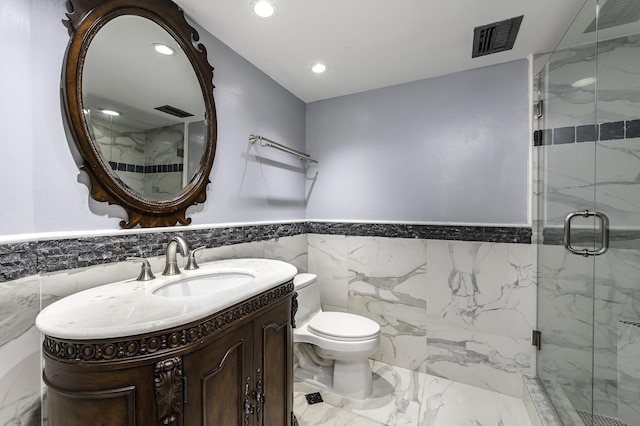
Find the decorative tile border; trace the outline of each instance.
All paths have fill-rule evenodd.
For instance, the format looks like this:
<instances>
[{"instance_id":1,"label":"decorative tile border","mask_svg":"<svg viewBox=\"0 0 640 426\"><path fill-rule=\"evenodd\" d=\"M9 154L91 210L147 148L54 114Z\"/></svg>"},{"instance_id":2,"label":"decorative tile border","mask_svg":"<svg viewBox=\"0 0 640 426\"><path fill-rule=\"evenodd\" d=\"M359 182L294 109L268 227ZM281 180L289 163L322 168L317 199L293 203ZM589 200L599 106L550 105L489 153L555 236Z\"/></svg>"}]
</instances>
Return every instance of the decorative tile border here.
<instances>
[{"instance_id":1,"label":"decorative tile border","mask_svg":"<svg viewBox=\"0 0 640 426\"><path fill-rule=\"evenodd\" d=\"M640 119L632 120L583 125L549 129L535 130L533 136L533 146L556 145L580 142L613 140L637 138L640 137Z\"/></svg>"},{"instance_id":2,"label":"decorative tile border","mask_svg":"<svg viewBox=\"0 0 640 426\"><path fill-rule=\"evenodd\" d=\"M609 248L640 248L640 230L618 229L610 229L609 234ZM594 231L589 229L572 229L571 234L572 246L592 246L594 243ZM545 245L563 245L563 236L564 230L560 227L544 227L542 234L542 243ZM601 244L598 240L596 244Z\"/></svg>"},{"instance_id":3,"label":"decorative tile border","mask_svg":"<svg viewBox=\"0 0 640 426\"><path fill-rule=\"evenodd\" d=\"M436 225L392 224L357 223L310 222L307 225L308 233L353 236L360 236L425 239L510 243L530 244L532 232L530 227L502 227L480 226Z\"/></svg>"},{"instance_id":4,"label":"decorative tile border","mask_svg":"<svg viewBox=\"0 0 640 426\"><path fill-rule=\"evenodd\" d=\"M163 255L167 240L174 235L183 236L193 248L203 246L210 248L286 237L310 233L336 235L468 241L531 244L531 227L504 227L394 224L321 222L296 223L266 224L203 229L189 229L181 231L147 233L62 239L16 243L0 245L0 282L5 282L41 273L47 273L123 261L128 257L150 257Z\"/></svg>"},{"instance_id":5,"label":"decorative tile border","mask_svg":"<svg viewBox=\"0 0 640 426\"><path fill-rule=\"evenodd\" d=\"M181 163L166 164L152 165L143 165L109 161L110 168L115 171L122 171L145 174L161 173L182 172L185 166Z\"/></svg>"}]
</instances>

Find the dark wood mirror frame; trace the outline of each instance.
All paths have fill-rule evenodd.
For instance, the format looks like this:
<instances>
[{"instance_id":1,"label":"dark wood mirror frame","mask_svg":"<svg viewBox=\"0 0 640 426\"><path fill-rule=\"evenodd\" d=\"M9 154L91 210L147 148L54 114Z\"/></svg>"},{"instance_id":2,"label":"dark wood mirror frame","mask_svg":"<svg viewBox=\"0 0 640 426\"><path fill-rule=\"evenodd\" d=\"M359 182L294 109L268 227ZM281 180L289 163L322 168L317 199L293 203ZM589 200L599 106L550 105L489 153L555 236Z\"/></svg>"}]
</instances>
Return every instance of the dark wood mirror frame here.
<instances>
[{"instance_id":1,"label":"dark wood mirror frame","mask_svg":"<svg viewBox=\"0 0 640 426\"><path fill-rule=\"evenodd\" d=\"M121 206L128 213L128 219L120 222L122 228L170 226L178 224L186 225L192 222L186 215L186 210L192 205L205 202L206 191L215 154L217 135L216 113L213 95L213 68L208 62L206 48L200 43L197 31L187 23L182 10L170 0L67 0L68 20L64 22L71 34L63 66L62 80L63 103L70 130L83 162L80 169L87 173L90 180L90 194L93 199ZM177 197L165 201L152 201L135 194L115 178L100 157L97 147L92 139L83 110L82 75L84 62L91 40L104 25L114 18L123 15L132 15L146 18L154 22L169 33L181 47L192 65L201 88L204 102L207 134L201 165L191 181Z\"/></svg>"}]
</instances>

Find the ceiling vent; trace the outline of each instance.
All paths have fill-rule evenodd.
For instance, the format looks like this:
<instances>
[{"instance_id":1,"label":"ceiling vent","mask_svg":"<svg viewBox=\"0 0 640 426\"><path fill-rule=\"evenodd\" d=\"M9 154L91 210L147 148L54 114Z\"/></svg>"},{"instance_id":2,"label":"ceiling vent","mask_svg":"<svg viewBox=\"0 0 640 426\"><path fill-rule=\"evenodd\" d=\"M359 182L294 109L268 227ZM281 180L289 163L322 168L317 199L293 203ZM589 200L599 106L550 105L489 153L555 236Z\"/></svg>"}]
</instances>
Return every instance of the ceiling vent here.
<instances>
[{"instance_id":1,"label":"ceiling vent","mask_svg":"<svg viewBox=\"0 0 640 426\"><path fill-rule=\"evenodd\" d=\"M512 49L524 15L517 17L474 28L474 38L473 43L472 58L491 54Z\"/></svg>"},{"instance_id":2,"label":"ceiling vent","mask_svg":"<svg viewBox=\"0 0 640 426\"><path fill-rule=\"evenodd\" d=\"M585 33L593 32L596 28L596 21L598 29L610 28L635 22L640 20L640 2L637 0L608 0L600 10L598 13L598 18L593 20L591 24L586 28Z\"/></svg>"},{"instance_id":3,"label":"ceiling vent","mask_svg":"<svg viewBox=\"0 0 640 426\"><path fill-rule=\"evenodd\" d=\"M194 115L185 111L169 105L163 105L165 106L156 107L155 109L160 111L180 118L184 118L193 116Z\"/></svg>"}]
</instances>

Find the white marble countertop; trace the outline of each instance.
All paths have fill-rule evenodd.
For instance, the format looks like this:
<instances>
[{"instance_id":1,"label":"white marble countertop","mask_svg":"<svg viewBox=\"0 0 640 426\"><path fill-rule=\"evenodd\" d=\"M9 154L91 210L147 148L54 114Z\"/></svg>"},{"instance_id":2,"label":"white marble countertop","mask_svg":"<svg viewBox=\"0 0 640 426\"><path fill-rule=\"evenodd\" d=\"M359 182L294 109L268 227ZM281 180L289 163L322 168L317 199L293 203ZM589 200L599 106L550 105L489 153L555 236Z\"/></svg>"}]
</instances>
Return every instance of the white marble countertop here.
<instances>
[{"instance_id":1,"label":"white marble countertop","mask_svg":"<svg viewBox=\"0 0 640 426\"><path fill-rule=\"evenodd\" d=\"M134 278L97 287L70 295L44 308L36 318L36 327L46 335L57 338L79 340L90 340L131 336L172 328L201 319L286 282L292 279L298 271L295 267L282 261L265 259L229 259L202 264L199 269L191 271L182 270L179 275L169 276L158 275L152 281L138 281ZM153 294L154 291L171 283L199 276L219 273L239 273L252 275L253 279L238 286L230 288L225 287L208 295L179 297L167 297Z\"/></svg>"}]
</instances>

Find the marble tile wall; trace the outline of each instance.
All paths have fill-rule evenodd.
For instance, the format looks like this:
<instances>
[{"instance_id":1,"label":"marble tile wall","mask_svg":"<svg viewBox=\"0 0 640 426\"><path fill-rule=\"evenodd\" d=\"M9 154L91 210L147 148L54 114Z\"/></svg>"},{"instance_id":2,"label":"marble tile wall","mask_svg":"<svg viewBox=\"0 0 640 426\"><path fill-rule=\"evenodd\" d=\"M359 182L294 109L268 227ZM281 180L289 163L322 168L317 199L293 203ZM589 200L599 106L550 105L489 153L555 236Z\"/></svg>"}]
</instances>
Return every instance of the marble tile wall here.
<instances>
[{"instance_id":1,"label":"marble tile wall","mask_svg":"<svg viewBox=\"0 0 640 426\"><path fill-rule=\"evenodd\" d=\"M635 249L612 248L604 255L597 258L594 266L593 259L568 254L562 246L542 245L539 247L538 304L538 326L543 332L542 349L538 355L538 374L542 380L552 381L558 384L576 409L590 411L592 397L595 412L604 416L617 417L618 409L617 389L620 385L618 368L619 362L620 330L617 325L621 319L639 318L640 294L637 284L637 277L640 272L640 251ZM593 285L594 273L596 285Z\"/></svg>"},{"instance_id":2,"label":"marble tile wall","mask_svg":"<svg viewBox=\"0 0 640 426\"><path fill-rule=\"evenodd\" d=\"M526 262L519 257L530 247L530 229L512 228L469 227L439 226L336 224L324 223L318 226L332 234L307 234L308 230L317 225L308 223L287 223L176 231L22 242L0 245L0 425L41 425L41 336L34 325L35 318L42 308L70 294L107 283L137 276L139 265L123 262L128 255L148 257L154 271L160 273L164 265L164 247L170 236L176 233L185 237L192 248L207 246L197 257L203 262L226 258L259 257L278 259L291 263L301 271L317 272L321 277L323 303L327 309L358 312L380 322L383 332L382 344L375 359L415 371L428 372L505 393L513 393L511 387L492 382L512 379L517 368L526 369L527 357L521 355L517 345L519 329L515 326L504 336L492 328L491 315L487 312L472 321L449 322L447 299L455 298L448 285L431 287L432 280L439 281L454 273L480 283L479 293L470 298L483 306L478 309L505 309L507 321L522 309L513 307L512 303L518 304L519 287L525 288ZM459 259L432 266L430 275L429 262L439 262L451 255L450 246L454 253L469 251L477 254L470 271L465 259L463 269L458 269ZM462 234L473 240L485 238L510 242L489 243L456 241ZM440 310L428 317L427 302L430 295ZM415 238L416 233L442 236L444 241ZM463 333L474 333L475 344ZM429 353L429 338L435 352ZM497 294L508 289L503 299ZM430 329L429 321L433 322L433 335ZM526 244L510 243L515 240Z\"/></svg>"},{"instance_id":3,"label":"marble tile wall","mask_svg":"<svg viewBox=\"0 0 640 426\"><path fill-rule=\"evenodd\" d=\"M137 275L139 266L127 263L107 263L39 274L0 283L0 425L5 426L23 425L33 426L41 424L41 397L43 386L41 382L41 335L34 325L35 318L41 309L53 302L76 292L107 283L131 278ZM307 239L305 234L215 247L203 250L197 258L202 262L227 258L260 257L284 260L294 265L302 272L306 271L307 257ZM164 266L164 256L156 255L148 257L154 272L160 274Z\"/></svg>"},{"instance_id":4,"label":"marble tile wall","mask_svg":"<svg viewBox=\"0 0 640 426\"><path fill-rule=\"evenodd\" d=\"M119 123L117 118L107 116L98 111L97 108L93 108L87 115L88 122L92 125L89 127L103 160L109 163L116 174L130 188L140 194L144 194L144 174L135 173L135 165L145 165L144 155L146 140L144 132ZM127 165L133 166L134 170L127 172Z\"/></svg>"},{"instance_id":5,"label":"marble tile wall","mask_svg":"<svg viewBox=\"0 0 640 426\"><path fill-rule=\"evenodd\" d=\"M640 416L640 360L637 355L640 354L640 323L627 321L618 321L617 364L617 376L618 386L617 390L618 408L618 419L630 425L635 423Z\"/></svg>"},{"instance_id":6,"label":"marble tile wall","mask_svg":"<svg viewBox=\"0 0 640 426\"><path fill-rule=\"evenodd\" d=\"M118 118L114 118L113 122L94 112L91 117L91 129L102 157L111 167L116 175L133 191L148 199L155 200L166 199L168 195L172 197L181 191L183 186L184 154L184 124L178 124L154 129L142 130L120 123Z\"/></svg>"},{"instance_id":7,"label":"marble tile wall","mask_svg":"<svg viewBox=\"0 0 640 426\"><path fill-rule=\"evenodd\" d=\"M428 257L427 318L428 330L427 339L429 371L440 376L514 396L520 396L522 374L530 374L535 349L531 344L531 332L536 328L536 293L532 265L534 253L529 245L464 242L429 241Z\"/></svg>"},{"instance_id":8,"label":"marble tile wall","mask_svg":"<svg viewBox=\"0 0 640 426\"><path fill-rule=\"evenodd\" d=\"M540 88L545 104L544 118L535 122L538 132L534 136L534 203L537 213L534 222L534 239L537 244L538 327L542 332L542 350L538 353L537 372L545 386L552 387L570 403L556 405L589 412L593 409L596 414L616 418L620 411L620 339L622 330L618 328L619 320L637 321L640 316L640 291L636 282L640 266L640 186L637 178L640 160L640 86L638 82L640 35L598 41L598 45L588 44L555 52L550 58ZM605 212L610 220L611 247L607 253L594 259L570 255L562 247L562 223L567 212L589 209ZM572 226L573 246L593 248L599 241L594 242L593 220L576 220ZM595 85L577 88L570 85L579 77L594 76L597 65L597 93Z\"/></svg>"},{"instance_id":9,"label":"marble tile wall","mask_svg":"<svg viewBox=\"0 0 640 426\"><path fill-rule=\"evenodd\" d=\"M145 165L184 165L184 125L179 124L151 130L146 132ZM152 199L165 199L170 198L180 193L185 185L182 173L176 170L176 172L164 173L144 173L144 191L143 195ZM191 181L189 176L187 182ZM179 157L179 153L183 154Z\"/></svg>"},{"instance_id":10,"label":"marble tile wall","mask_svg":"<svg viewBox=\"0 0 640 426\"><path fill-rule=\"evenodd\" d=\"M600 41L597 45L589 44L556 52L550 57L540 89L546 106L543 118L535 121L536 129L534 144L546 144L533 154L543 160L539 164L545 184L543 201L539 219L543 219L547 225L559 225L566 212L594 207L607 213L613 227L636 227L640 222L640 186L635 182L640 159L640 84L637 77L640 66L640 56L636 54L640 46L640 34ZM595 76L596 64L598 69L597 95L593 85L577 89L571 85L578 76ZM596 175L597 183L595 197L593 192Z\"/></svg>"},{"instance_id":11,"label":"marble tile wall","mask_svg":"<svg viewBox=\"0 0 640 426\"><path fill-rule=\"evenodd\" d=\"M40 277L34 276L0 284L0 424L4 426L23 425L35 426L40 424L41 376L40 335L34 325L35 318L40 309Z\"/></svg>"},{"instance_id":12,"label":"marble tile wall","mask_svg":"<svg viewBox=\"0 0 640 426\"><path fill-rule=\"evenodd\" d=\"M318 273L324 309L346 311L366 316L380 323L382 335L380 349L372 356L375 360L516 396L521 394L521 374L530 374L534 352L530 342L531 330L535 328L536 291L533 279L532 261L534 252L529 244L490 243L399 238L309 234L309 272Z\"/></svg>"}]
</instances>

